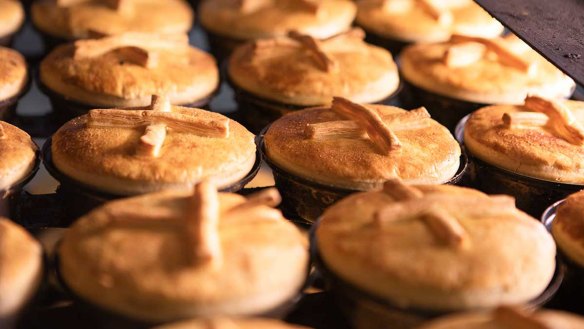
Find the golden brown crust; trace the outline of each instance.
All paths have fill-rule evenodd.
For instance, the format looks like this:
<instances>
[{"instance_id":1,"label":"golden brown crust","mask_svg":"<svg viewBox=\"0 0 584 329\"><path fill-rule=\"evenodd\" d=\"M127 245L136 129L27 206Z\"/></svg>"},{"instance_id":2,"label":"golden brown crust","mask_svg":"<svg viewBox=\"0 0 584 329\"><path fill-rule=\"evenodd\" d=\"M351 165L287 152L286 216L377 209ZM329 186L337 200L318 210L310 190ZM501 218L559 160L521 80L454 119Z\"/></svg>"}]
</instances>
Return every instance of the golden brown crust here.
<instances>
[{"instance_id":1,"label":"golden brown crust","mask_svg":"<svg viewBox=\"0 0 584 329\"><path fill-rule=\"evenodd\" d=\"M443 183L452 177L458 169L461 151L459 146L446 128L429 118L420 119L424 124L412 130L398 130L399 124L395 124L394 132L401 144L400 150L383 155L366 135L360 138L329 138L317 139L306 137L306 125L332 121L346 120L328 108L314 108L291 113L274 122L265 135L265 146L268 159L290 173L317 182L333 186L357 190L367 190L379 187L386 179L398 177L408 182L433 183ZM386 122L407 112L395 107L376 105L365 105L375 110Z\"/></svg>"},{"instance_id":2,"label":"golden brown crust","mask_svg":"<svg viewBox=\"0 0 584 329\"><path fill-rule=\"evenodd\" d=\"M207 53L186 45L178 45L174 48L161 48L154 45L150 46L146 43L137 45L156 57L156 66L146 67L132 61L123 51L123 47L115 48L100 55L83 57L75 55L75 45L63 45L52 52L42 61L40 69L40 79L45 86L69 99L92 105L114 107L127 107L148 105L152 94L167 94L174 104L189 104L207 97L219 86L219 76L216 61ZM98 45L110 42L112 38L106 38L102 40L77 41L81 44L90 42ZM132 41L124 44L133 45Z\"/></svg>"},{"instance_id":3,"label":"golden brown crust","mask_svg":"<svg viewBox=\"0 0 584 329\"><path fill-rule=\"evenodd\" d=\"M416 186L424 192L424 197L398 201L385 192L378 191L354 194L342 200L326 210L316 232L319 252L326 266L337 275L360 288L399 306L417 309L448 311L491 308L501 304L524 303L539 295L547 286L555 270L555 244L541 223L515 208L509 197L495 196L490 197L477 191L453 186ZM453 244L426 217L431 210L442 216L449 216L464 236L463 245ZM455 234L454 226L442 228Z\"/></svg>"},{"instance_id":4,"label":"golden brown crust","mask_svg":"<svg viewBox=\"0 0 584 329\"><path fill-rule=\"evenodd\" d=\"M42 275L42 249L40 244L25 230L8 219L0 217L0 291L2 291L2 298L0 298L0 320L14 315L32 297L39 285Z\"/></svg>"},{"instance_id":5,"label":"golden brown crust","mask_svg":"<svg viewBox=\"0 0 584 329\"><path fill-rule=\"evenodd\" d=\"M156 191L167 188L184 189L206 177L211 178L222 188L230 185L247 175L254 164L256 150L253 135L237 122L227 119L223 115L198 109L174 107L173 112L197 120L206 120L227 121L228 137L211 137L204 132L192 132L179 130L173 125L169 126L158 157L141 156L135 153L145 129L146 125L139 125L133 128L111 126L86 126L88 115L73 119L60 128L52 138L52 155L54 165L65 174L80 182L111 193L128 195ZM153 124L161 120L156 117L152 117Z\"/></svg>"},{"instance_id":6,"label":"golden brown crust","mask_svg":"<svg viewBox=\"0 0 584 329\"><path fill-rule=\"evenodd\" d=\"M60 272L67 285L77 294L92 303L142 321L168 322L191 317L202 317L261 314L293 298L300 290L306 275L308 260L307 244L304 236L275 209L263 205L259 208L269 211L270 216L254 215L244 217L228 215L230 210L246 201L241 195L223 193L219 195L219 214L218 232L222 256L222 264L193 264L190 259L183 221L186 216L191 193L163 192L112 202L80 219L66 232L59 249Z\"/></svg>"},{"instance_id":7,"label":"golden brown crust","mask_svg":"<svg viewBox=\"0 0 584 329\"><path fill-rule=\"evenodd\" d=\"M572 261L584 267L584 192L579 192L569 196L558 208L555 219L552 225L552 233L555 239L559 249L563 251Z\"/></svg>"},{"instance_id":8,"label":"golden brown crust","mask_svg":"<svg viewBox=\"0 0 584 329\"><path fill-rule=\"evenodd\" d=\"M554 133L549 127L536 124L530 124L512 128L506 126L502 118L505 113L513 115L517 113L534 113L523 106L503 105L484 107L473 113L465 125L464 142L468 149L473 155L488 163L519 174L550 181L577 184L584 184L584 145L575 145ZM561 101L573 114L578 123L584 124L584 102L572 101Z\"/></svg>"},{"instance_id":9,"label":"golden brown crust","mask_svg":"<svg viewBox=\"0 0 584 329\"><path fill-rule=\"evenodd\" d=\"M0 37L6 36L15 33L21 26L24 21L25 14L22 5L20 1L8 0L0 0Z\"/></svg>"},{"instance_id":10,"label":"golden brown crust","mask_svg":"<svg viewBox=\"0 0 584 329\"><path fill-rule=\"evenodd\" d=\"M290 324L277 320L257 318L236 319L220 318L213 318L215 319L197 320L191 320L160 326L152 329L230 329L308 329L308 328Z\"/></svg>"},{"instance_id":11,"label":"golden brown crust","mask_svg":"<svg viewBox=\"0 0 584 329\"><path fill-rule=\"evenodd\" d=\"M341 96L356 102L372 103L385 99L397 90L399 82L398 71L390 53L383 49L366 43L358 37L348 36L341 36L319 42L320 48L336 66L331 70L322 70L317 64L311 51L286 38L272 39L275 45L255 51L253 43L238 47L230 59L228 71L230 78L236 86L260 97L288 104L310 106L330 104L333 96Z\"/></svg>"},{"instance_id":12,"label":"golden brown crust","mask_svg":"<svg viewBox=\"0 0 584 329\"><path fill-rule=\"evenodd\" d=\"M27 133L14 126L0 120L0 152L1 156L0 165L0 191L6 190L14 184L18 182L30 173L35 164L37 147Z\"/></svg>"},{"instance_id":13,"label":"golden brown crust","mask_svg":"<svg viewBox=\"0 0 584 329\"><path fill-rule=\"evenodd\" d=\"M535 66L534 70L527 72L510 65L492 50L487 50L480 60L458 67L451 67L442 59L451 47L460 45L459 41L430 44L420 44L407 47L400 55L400 62L404 79L415 86L431 92L461 100L485 104L522 104L527 94L536 94L552 98L568 98L572 93L575 85L573 81L534 51L514 37L493 39L503 47L510 50L524 60Z\"/></svg>"},{"instance_id":14,"label":"golden brown crust","mask_svg":"<svg viewBox=\"0 0 584 329\"><path fill-rule=\"evenodd\" d=\"M352 1L342 0L318 0L318 11L307 10L296 0L267 1L267 5L250 12L243 12L230 0L206 0L201 3L200 9L201 24L207 29L215 33L233 38L246 40L286 35L291 29L320 38L327 38L347 30L351 25L356 13L356 6Z\"/></svg>"},{"instance_id":15,"label":"golden brown crust","mask_svg":"<svg viewBox=\"0 0 584 329\"><path fill-rule=\"evenodd\" d=\"M23 89L26 85L28 72L26 62L24 58L21 54L14 50L2 47L0 47L0 72L3 72L0 75L0 102L15 96L22 92Z\"/></svg>"},{"instance_id":16,"label":"golden brown crust","mask_svg":"<svg viewBox=\"0 0 584 329\"><path fill-rule=\"evenodd\" d=\"M533 314L531 318L539 322L540 326L536 326L528 324L523 327L503 323L491 315L483 313L472 313L460 314L443 317L428 323L417 329L502 329L513 328L517 329L524 328L528 328L532 329L543 328L563 329L584 327L584 318L580 316L562 311L540 310Z\"/></svg>"},{"instance_id":17,"label":"golden brown crust","mask_svg":"<svg viewBox=\"0 0 584 329\"><path fill-rule=\"evenodd\" d=\"M77 5L58 7L53 0L40 0L33 3L31 10L33 24L43 32L53 36L72 40L77 39L88 38L92 31L109 35L118 34L126 32L163 33L187 33L191 27L193 20L193 13L187 2L182 0L167 0L163 1L151 0L132 0L132 9L128 14L109 7L105 1L82 1Z\"/></svg>"},{"instance_id":18,"label":"golden brown crust","mask_svg":"<svg viewBox=\"0 0 584 329\"><path fill-rule=\"evenodd\" d=\"M448 40L453 33L490 37L495 37L503 33L503 26L477 5L470 0L440 1L432 1L451 16L451 20L442 23L433 17L423 6L423 1L411 1L411 4L401 10L392 10L384 8L382 4L383 0L359 0L358 5L358 11L356 19L356 23L366 29L379 35L408 42L439 42Z\"/></svg>"}]
</instances>

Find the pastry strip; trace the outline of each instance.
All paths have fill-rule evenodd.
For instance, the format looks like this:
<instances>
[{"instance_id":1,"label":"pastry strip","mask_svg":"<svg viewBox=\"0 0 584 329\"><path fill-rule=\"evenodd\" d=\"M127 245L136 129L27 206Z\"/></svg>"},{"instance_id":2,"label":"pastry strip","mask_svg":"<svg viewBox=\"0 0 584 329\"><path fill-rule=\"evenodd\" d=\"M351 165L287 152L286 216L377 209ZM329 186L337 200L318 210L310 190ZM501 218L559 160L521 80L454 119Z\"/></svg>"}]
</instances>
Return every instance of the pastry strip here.
<instances>
[{"instance_id":1,"label":"pastry strip","mask_svg":"<svg viewBox=\"0 0 584 329\"><path fill-rule=\"evenodd\" d=\"M543 113L549 117L548 124L558 136L575 145L580 145L584 144L584 131L580 123L576 119L569 108L559 102L545 99L537 96L527 96L525 100L525 106L531 110Z\"/></svg>"}]
</instances>

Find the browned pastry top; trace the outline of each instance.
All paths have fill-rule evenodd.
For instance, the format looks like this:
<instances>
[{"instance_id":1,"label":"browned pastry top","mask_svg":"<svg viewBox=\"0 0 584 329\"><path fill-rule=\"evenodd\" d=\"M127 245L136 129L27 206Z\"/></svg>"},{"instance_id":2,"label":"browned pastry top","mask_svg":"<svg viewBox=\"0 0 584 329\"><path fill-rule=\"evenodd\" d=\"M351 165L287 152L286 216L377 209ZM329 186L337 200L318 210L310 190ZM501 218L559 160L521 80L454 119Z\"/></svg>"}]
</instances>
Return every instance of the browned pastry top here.
<instances>
[{"instance_id":1,"label":"browned pastry top","mask_svg":"<svg viewBox=\"0 0 584 329\"><path fill-rule=\"evenodd\" d=\"M400 54L400 63L404 79L415 86L436 94L472 102L486 104L522 104L525 97L529 94L536 94L552 98L567 98L573 93L575 82L556 68L515 36L490 39L457 35L453 35L450 41L441 43L425 43L409 46Z\"/></svg>"},{"instance_id":2,"label":"browned pastry top","mask_svg":"<svg viewBox=\"0 0 584 329\"><path fill-rule=\"evenodd\" d=\"M128 32L161 33L185 33L189 31L193 23L194 17L192 10L187 2L183 0L65 0L40 0L34 2L31 9L33 24L43 32L52 36L71 40L92 37L93 33L112 35Z\"/></svg>"},{"instance_id":3,"label":"browned pastry top","mask_svg":"<svg viewBox=\"0 0 584 329\"><path fill-rule=\"evenodd\" d=\"M447 41L453 33L486 37L495 37L503 33L503 26L471 0L442 0L438 1L428 0L358 0L357 24L368 30L385 37L410 42L436 42Z\"/></svg>"},{"instance_id":4,"label":"browned pastry top","mask_svg":"<svg viewBox=\"0 0 584 329\"><path fill-rule=\"evenodd\" d=\"M365 123L359 123L359 117L353 118L345 116L334 110L334 103L332 107L308 109L291 113L283 117L272 124L265 135L265 150L270 161L293 174L317 182L333 186L357 190L366 190L380 187L385 180L398 177L409 182L436 184L443 183L453 176L459 168L461 149L447 129L430 118L424 108L409 112L395 107L378 105L365 105L360 107L378 118L377 126L368 131Z\"/></svg>"},{"instance_id":5,"label":"browned pastry top","mask_svg":"<svg viewBox=\"0 0 584 329\"><path fill-rule=\"evenodd\" d=\"M27 133L14 126L3 121L0 122L0 194L5 190L21 180L30 173L33 168L35 163L37 147Z\"/></svg>"},{"instance_id":6,"label":"browned pastry top","mask_svg":"<svg viewBox=\"0 0 584 329\"><path fill-rule=\"evenodd\" d=\"M305 280L308 263L308 253L306 239L295 226L284 218L279 210L271 207L277 203L272 190L268 194L252 195L247 199L240 195L224 193L210 193L209 187L199 183L194 192L163 192L111 202L81 218L66 233L59 248L60 272L67 285L79 296L97 305L138 320L159 323L195 317L236 316L264 314L296 296Z\"/></svg>"},{"instance_id":7,"label":"browned pastry top","mask_svg":"<svg viewBox=\"0 0 584 329\"><path fill-rule=\"evenodd\" d=\"M110 193L127 195L157 191L164 189L185 189L204 178L211 178L221 188L231 185L246 176L254 165L256 149L253 135L238 123L220 114L199 109L170 106L166 103L168 112L152 106L146 108L93 110L88 114L69 121L53 135L51 148L53 163L61 172L74 179L85 184Z\"/></svg>"},{"instance_id":8,"label":"browned pastry top","mask_svg":"<svg viewBox=\"0 0 584 329\"><path fill-rule=\"evenodd\" d=\"M555 270L555 243L541 223L515 208L514 199L507 196L488 196L477 191L453 186L410 186L393 180L386 183L383 190L354 194L338 202L326 210L316 231L318 250L325 264L334 274L365 291L400 307L438 311L457 311L492 308L499 305L526 303L542 293L550 281Z\"/></svg>"},{"instance_id":9,"label":"browned pastry top","mask_svg":"<svg viewBox=\"0 0 584 329\"><path fill-rule=\"evenodd\" d=\"M279 320L260 318L231 319L225 318L212 318L214 319L198 320L191 320L165 325L154 328L155 329L207 329L211 328L216 329L308 329L307 327L292 325Z\"/></svg>"},{"instance_id":10,"label":"browned pastry top","mask_svg":"<svg viewBox=\"0 0 584 329\"><path fill-rule=\"evenodd\" d=\"M367 44L362 40L363 32L359 30L354 30L326 40L318 40L306 35L292 33L290 37L280 37L272 39L264 39L238 47L229 61L229 77L236 86L259 97L287 104L312 106L329 104L333 96L342 96L357 102L372 103L381 101L395 92L399 84L398 71L390 53L384 49Z\"/></svg>"},{"instance_id":11,"label":"browned pastry top","mask_svg":"<svg viewBox=\"0 0 584 329\"><path fill-rule=\"evenodd\" d=\"M574 262L584 268L584 192L579 192L569 196L563 203L559 205L552 227L552 233L559 248Z\"/></svg>"},{"instance_id":12,"label":"browned pastry top","mask_svg":"<svg viewBox=\"0 0 584 329\"><path fill-rule=\"evenodd\" d=\"M485 107L473 113L465 126L464 139L465 144L472 155L488 163L519 174L555 182L579 184L584 184L584 136L582 128L584 124L584 102L574 101L551 101L537 97L529 97L531 104L522 106L502 105ZM562 110L569 114L570 119L577 130L571 131L574 137L567 131L560 116ZM545 112L546 107L552 103L558 105L558 110L550 112ZM506 124L506 118L510 118L510 124Z\"/></svg>"},{"instance_id":13,"label":"browned pastry top","mask_svg":"<svg viewBox=\"0 0 584 329\"><path fill-rule=\"evenodd\" d=\"M119 107L144 106L148 105L152 94L166 94L173 104L189 104L210 96L219 85L219 74L215 59L210 55L196 48L189 46L187 34L168 35L164 34L153 34L128 33L96 40L82 40L57 48L46 57L41 64L40 71L41 82L49 88L68 99L96 106Z\"/></svg>"},{"instance_id":14,"label":"browned pastry top","mask_svg":"<svg viewBox=\"0 0 584 329\"><path fill-rule=\"evenodd\" d=\"M327 38L349 29L356 14L356 6L352 1L344 0L206 0L201 3L200 10L201 23L203 27L217 34L243 40L282 36L292 29L320 38Z\"/></svg>"},{"instance_id":15,"label":"browned pastry top","mask_svg":"<svg viewBox=\"0 0 584 329\"><path fill-rule=\"evenodd\" d=\"M21 26L24 21L25 15L23 7L21 2L14 0L0 0L0 37L2 37L16 32Z\"/></svg>"},{"instance_id":16,"label":"browned pastry top","mask_svg":"<svg viewBox=\"0 0 584 329\"><path fill-rule=\"evenodd\" d=\"M23 56L16 51L8 48L0 47L0 103L21 93L27 82L27 65Z\"/></svg>"},{"instance_id":17,"label":"browned pastry top","mask_svg":"<svg viewBox=\"0 0 584 329\"><path fill-rule=\"evenodd\" d=\"M23 228L6 218L0 216L0 290L2 293L2 298L0 298L0 319L12 317L21 309L26 302L32 298L38 287L42 277L42 246Z\"/></svg>"}]
</instances>

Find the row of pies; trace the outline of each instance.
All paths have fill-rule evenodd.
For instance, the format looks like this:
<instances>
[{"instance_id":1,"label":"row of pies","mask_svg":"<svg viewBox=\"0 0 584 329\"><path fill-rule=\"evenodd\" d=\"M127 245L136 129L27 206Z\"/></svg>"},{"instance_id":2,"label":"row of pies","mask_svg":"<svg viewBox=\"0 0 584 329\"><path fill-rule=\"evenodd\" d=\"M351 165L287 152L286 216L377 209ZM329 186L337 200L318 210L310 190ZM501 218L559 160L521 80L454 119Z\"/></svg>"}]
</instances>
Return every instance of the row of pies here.
<instances>
[{"instance_id":1,"label":"row of pies","mask_svg":"<svg viewBox=\"0 0 584 329\"><path fill-rule=\"evenodd\" d=\"M398 178L408 183L423 184L461 183L468 165L467 157L448 129L433 120L424 107L407 111L391 106L358 104L337 96L330 106L295 111L277 120L263 133L256 137L240 124L218 113L172 105L167 97L152 96L151 105L126 109L95 109L64 124L45 145L43 155L46 167L64 185L73 185L110 199L168 189L187 189L204 178L211 179L221 190L234 191L242 188L256 173L262 158L272 167L278 187L284 196L285 204L307 221L314 221L329 204L353 192L379 188L387 179ZM466 122L463 139L470 156L471 182L479 189L492 194L509 194L518 198L518 206L537 217L547 205L581 189L584 184L584 128L584 103L576 101L558 101L530 95L521 106L505 105L485 107L473 113ZM0 127L0 149L3 155L0 165L0 190L11 190L30 175L34 168L37 148L26 133L3 121ZM526 187L517 189L519 183Z\"/></svg>"},{"instance_id":2,"label":"row of pies","mask_svg":"<svg viewBox=\"0 0 584 329\"><path fill-rule=\"evenodd\" d=\"M276 189L266 189L246 197L231 193L219 193L212 182L204 179L190 191L164 191L111 202L78 219L65 234L58 245L54 263L58 280L71 297L89 307L98 316L109 316L143 326L158 325L191 318L211 318L219 316L246 316L281 317L288 312L302 294L309 270L309 249L306 237L274 207L281 201ZM343 310L355 327L387 328L389 313L402 327L413 328L439 316L463 312L492 310L502 305L521 305L532 308L544 305L558 289L563 274L556 262L556 244L544 225L516 208L512 197L500 195L489 196L476 190L448 185L407 185L395 179L386 182L381 189L353 194L327 209L311 233L311 256L340 305L349 300L350 307ZM0 325L7 329L44 281L45 265L41 246L20 227L7 219L0 219ZM466 315L440 320L427 328L581 328L584 320L572 315L543 311L534 315L502 307L491 318L485 314ZM559 212L552 231L559 246L570 245L565 254L584 254L580 235L576 238L573 228L584 226L582 202L573 205L576 197L570 197ZM213 328L250 328L254 322L238 324L230 320L215 320ZM207 323L197 321L163 328L209 328ZM575 258L573 270L584 271L584 261ZM266 321L266 328L278 328L281 324ZM584 281L576 277L584 297Z\"/></svg>"},{"instance_id":3,"label":"row of pies","mask_svg":"<svg viewBox=\"0 0 584 329\"><path fill-rule=\"evenodd\" d=\"M485 37L495 37L503 33L503 26L470 0L433 1L429 0L362 0L355 3L347 0L283 0L279 1L261 0L207 0L199 7L201 24L209 33L212 45L228 50L246 41L261 38L282 36L292 29L320 38L331 37L348 29L353 22L367 30L372 41L383 45L393 43L400 45L417 42L436 42L445 41L454 33ZM161 1L153 0L38 0L32 6L31 11L33 24L43 35L49 46L61 42L93 37L97 35L114 35L126 32L162 32L183 33L190 30L194 17L193 12L184 0ZM24 12L19 2L12 0L1 0L0 5L0 38L13 36L24 20Z\"/></svg>"},{"instance_id":4,"label":"row of pies","mask_svg":"<svg viewBox=\"0 0 584 329\"><path fill-rule=\"evenodd\" d=\"M244 123L256 132L285 113L308 107L328 105L333 96L341 96L354 102L392 104L399 97L406 108L426 106L434 118L452 130L457 121L466 114L487 104L522 104L527 95L535 94L550 98L569 98L575 87L574 82L514 36L492 39L454 35L448 42L414 45L405 49L399 59L402 82L396 64L388 51L364 42L362 30L354 29L322 41L296 31L284 36L251 42L238 47L228 62L227 78L234 89ZM67 119L81 115L94 108L147 106L151 94L166 94L174 105L202 107L208 104L219 87L220 77L215 58L189 45L187 35L129 33L98 39L77 41L57 48L42 61L39 73L42 90L50 97L54 110ZM26 91L27 77L25 60L14 51L0 48L0 67L5 72L0 81L0 118L9 116L7 112Z\"/></svg>"}]
</instances>

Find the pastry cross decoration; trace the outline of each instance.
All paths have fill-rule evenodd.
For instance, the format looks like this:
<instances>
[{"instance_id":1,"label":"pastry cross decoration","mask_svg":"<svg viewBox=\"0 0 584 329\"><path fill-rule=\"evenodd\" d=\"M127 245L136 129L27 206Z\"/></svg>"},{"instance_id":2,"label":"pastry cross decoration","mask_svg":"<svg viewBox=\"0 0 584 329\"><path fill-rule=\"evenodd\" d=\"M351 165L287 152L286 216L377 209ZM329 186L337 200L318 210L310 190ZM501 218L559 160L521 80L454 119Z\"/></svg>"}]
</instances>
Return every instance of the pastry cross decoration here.
<instances>
[{"instance_id":1,"label":"pastry cross decoration","mask_svg":"<svg viewBox=\"0 0 584 329\"><path fill-rule=\"evenodd\" d=\"M496 322L503 325L505 328L522 329L554 329L554 326L546 323L536 318L531 314L513 307L501 306L493 311L493 317Z\"/></svg>"},{"instance_id":2,"label":"pastry cross decoration","mask_svg":"<svg viewBox=\"0 0 584 329\"><path fill-rule=\"evenodd\" d=\"M491 52L497 55L497 60L503 65L514 68L529 75L535 74L537 67L536 63L527 61L519 55L511 51L505 44L503 39L492 39L459 35L451 35L450 41L453 45L445 52L443 60L446 65L453 68L467 66L476 62L483 58L487 52Z\"/></svg>"},{"instance_id":3,"label":"pastry cross decoration","mask_svg":"<svg viewBox=\"0 0 584 329\"><path fill-rule=\"evenodd\" d=\"M114 50L118 50L123 58L137 65L147 68L155 68L158 64L158 52L162 50L171 51L175 51L184 49L189 46L187 34L153 34L131 33L120 34L120 35L105 37L100 39L80 40L74 42L73 60L80 60L97 57Z\"/></svg>"},{"instance_id":4,"label":"pastry cross decoration","mask_svg":"<svg viewBox=\"0 0 584 329\"><path fill-rule=\"evenodd\" d=\"M433 194L424 195L422 191L412 186L405 184L398 179L390 179L384 185L382 191L396 202L381 209L375 214L374 223L381 226L388 224L389 218L410 218L414 216L421 219L436 239L449 246L459 249L467 248L470 244L469 236L459 221L445 208L441 204L447 203L464 205L470 209L464 212L468 215L473 216L496 215L505 214L515 209L513 198L506 196L491 196L487 198L478 198L466 195L460 196ZM422 202L415 201L422 198L427 202ZM409 202L408 207L403 205Z\"/></svg>"},{"instance_id":5,"label":"pastry cross decoration","mask_svg":"<svg viewBox=\"0 0 584 329\"><path fill-rule=\"evenodd\" d=\"M584 130L581 124L577 120L570 109L561 102L531 95L526 97L524 106L529 110L535 112L521 112L503 113L502 120L506 128L511 129L520 129L526 127L548 127L554 134L572 144L580 146L584 144Z\"/></svg>"},{"instance_id":6,"label":"pastry cross decoration","mask_svg":"<svg viewBox=\"0 0 584 329\"><path fill-rule=\"evenodd\" d=\"M309 51L313 60L319 69L325 72L330 72L338 69L337 64L334 59L324 50L324 46L330 44L343 38L351 38L363 40L365 36L364 30L358 28L354 28L345 32L324 40L319 40L309 35L302 34L296 31L290 31L286 37L282 37L269 39L260 39L251 43L249 55L253 56L268 53L267 50L277 47L282 47L303 48Z\"/></svg>"},{"instance_id":7,"label":"pastry cross decoration","mask_svg":"<svg viewBox=\"0 0 584 329\"><path fill-rule=\"evenodd\" d=\"M151 105L145 108L115 109L100 109L90 110L87 116L87 127L96 128L121 128L136 129L145 127L144 133L140 138L136 151L138 156L158 157L169 129L173 131L188 133L214 138L227 138L229 134L229 119L225 118L219 119L209 119L196 117L189 113L193 109L186 109L171 105L168 99L160 96L152 96Z\"/></svg>"},{"instance_id":8,"label":"pastry cross decoration","mask_svg":"<svg viewBox=\"0 0 584 329\"><path fill-rule=\"evenodd\" d=\"M425 120L431 117L425 108L421 108L401 113L382 116L376 111L370 108L350 101L344 98L338 97L334 97L332 103L331 110L343 117L343 120L333 121L311 124L307 124L304 133L307 138L324 140L329 139L347 138L352 139L368 137L385 156L392 152L401 149L401 144L395 133L398 131L413 130L427 127L431 121Z\"/></svg>"},{"instance_id":9,"label":"pastry cross decoration","mask_svg":"<svg viewBox=\"0 0 584 329\"><path fill-rule=\"evenodd\" d=\"M233 3L240 12L247 14L255 12L265 7L275 5L276 2L282 0L232 0ZM289 3L296 5L298 9L314 14L318 14L320 7L320 1L316 0L288 0Z\"/></svg>"}]
</instances>

